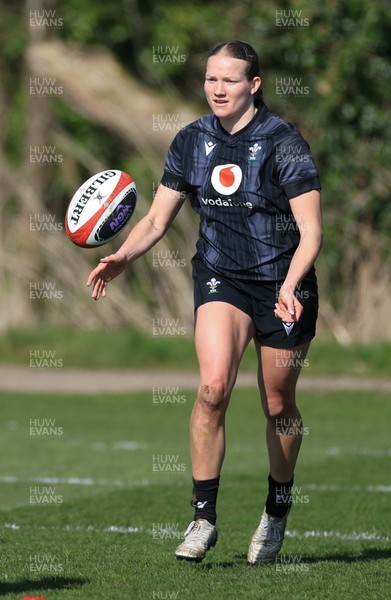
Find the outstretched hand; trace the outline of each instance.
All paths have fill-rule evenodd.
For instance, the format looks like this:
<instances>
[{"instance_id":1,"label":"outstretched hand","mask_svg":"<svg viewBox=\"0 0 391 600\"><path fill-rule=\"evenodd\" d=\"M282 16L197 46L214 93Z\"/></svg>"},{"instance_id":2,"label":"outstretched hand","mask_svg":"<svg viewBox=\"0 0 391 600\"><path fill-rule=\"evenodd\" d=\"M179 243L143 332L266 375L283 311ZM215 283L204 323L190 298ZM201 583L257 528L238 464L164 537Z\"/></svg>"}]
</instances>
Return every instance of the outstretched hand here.
<instances>
[{"instance_id":1,"label":"outstretched hand","mask_svg":"<svg viewBox=\"0 0 391 600\"><path fill-rule=\"evenodd\" d=\"M127 260L125 254L118 251L117 253L107 256L101 259L98 265L90 274L87 281L88 288L93 282L93 287L91 296L94 300L98 300L101 296L105 298L107 284L124 270L127 264Z\"/></svg>"}]
</instances>

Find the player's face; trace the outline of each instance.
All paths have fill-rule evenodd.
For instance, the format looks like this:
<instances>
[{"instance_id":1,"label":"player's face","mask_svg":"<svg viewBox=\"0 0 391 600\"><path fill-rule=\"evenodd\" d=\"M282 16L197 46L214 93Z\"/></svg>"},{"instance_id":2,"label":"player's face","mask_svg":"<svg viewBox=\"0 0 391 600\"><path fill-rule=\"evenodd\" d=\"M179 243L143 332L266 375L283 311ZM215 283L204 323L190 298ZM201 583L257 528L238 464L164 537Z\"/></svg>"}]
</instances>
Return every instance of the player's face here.
<instances>
[{"instance_id":1,"label":"player's face","mask_svg":"<svg viewBox=\"0 0 391 600\"><path fill-rule=\"evenodd\" d=\"M259 77L255 77L252 81L247 80L246 70L246 61L231 57L223 53L212 56L208 59L206 73L204 88L207 100L214 114L223 121L232 122L241 120L245 115L253 110L254 102L254 93L259 88L261 81Z\"/></svg>"}]
</instances>

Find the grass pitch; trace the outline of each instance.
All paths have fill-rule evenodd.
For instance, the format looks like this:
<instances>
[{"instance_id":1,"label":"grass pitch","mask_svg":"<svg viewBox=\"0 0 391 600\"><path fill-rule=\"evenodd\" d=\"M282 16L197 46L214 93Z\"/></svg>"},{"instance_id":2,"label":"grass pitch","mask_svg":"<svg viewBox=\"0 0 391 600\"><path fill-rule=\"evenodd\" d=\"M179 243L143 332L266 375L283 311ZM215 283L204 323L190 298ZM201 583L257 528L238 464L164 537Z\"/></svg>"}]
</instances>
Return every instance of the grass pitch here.
<instances>
[{"instance_id":1,"label":"grass pitch","mask_svg":"<svg viewBox=\"0 0 391 600\"><path fill-rule=\"evenodd\" d=\"M84 329L65 329L42 325L29 330L23 329L8 330L0 334L0 363L29 367L30 352L38 352L40 356L50 356L54 354L63 364L64 368L93 369L127 369L184 370L197 371L197 362L192 334L184 336L153 336L130 329L89 331ZM336 377L345 376L358 378L372 377L389 378L390 366L391 342L382 342L370 345L354 345L346 347L342 346L332 339L318 337L311 345L308 356L310 368L302 370L301 377L325 376ZM250 344L241 362L240 371L256 372L258 362L253 344Z\"/></svg>"},{"instance_id":2,"label":"grass pitch","mask_svg":"<svg viewBox=\"0 0 391 600\"><path fill-rule=\"evenodd\" d=\"M193 514L189 504L191 474L188 441L188 423L194 392L187 391L101 396L33 395L10 393L0 395L2 414L0 485L1 489L1 597L17 600L25 596L38 596L51 600L128 600L163 599L194 600L302 598L315 599L391 598L391 513L390 436L391 403L386 395L361 393L302 393L299 401L306 431L295 479L294 504L289 520L287 536L278 563L259 567L249 566L245 559L250 538L259 520L266 494L267 462L264 439L264 423L256 390L235 389L227 419L227 450L218 501L219 542L200 565L175 560L173 552Z\"/></svg>"}]
</instances>

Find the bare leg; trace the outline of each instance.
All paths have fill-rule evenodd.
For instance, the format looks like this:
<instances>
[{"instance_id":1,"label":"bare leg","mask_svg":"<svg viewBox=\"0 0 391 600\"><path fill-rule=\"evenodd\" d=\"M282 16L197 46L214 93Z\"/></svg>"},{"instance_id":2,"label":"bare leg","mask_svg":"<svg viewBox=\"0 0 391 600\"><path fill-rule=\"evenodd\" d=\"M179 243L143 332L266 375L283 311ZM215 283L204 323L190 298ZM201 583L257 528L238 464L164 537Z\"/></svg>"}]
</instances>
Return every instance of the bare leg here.
<instances>
[{"instance_id":1,"label":"bare leg","mask_svg":"<svg viewBox=\"0 0 391 600\"><path fill-rule=\"evenodd\" d=\"M194 479L201 480L213 479L219 476L225 453L225 415L232 390L236 380L239 363L246 348L254 333L253 325L249 316L235 307L225 302L212 302L203 305L197 309L195 331L195 343L200 371L200 383L197 398L193 408L190 425L191 454Z\"/></svg>"},{"instance_id":2,"label":"bare leg","mask_svg":"<svg viewBox=\"0 0 391 600\"><path fill-rule=\"evenodd\" d=\"M309 343L289 349L280 350L264 346L258 352L260 359L259 374L258 378L263 407L267 420L266 436L269 456L270 472L274 480L278 482L287 482L292 479L301 444L302 434L302 421L300 413L296 405L295 396L296 385L301 368L309 347Z\"/></svg>"}]
</instances>

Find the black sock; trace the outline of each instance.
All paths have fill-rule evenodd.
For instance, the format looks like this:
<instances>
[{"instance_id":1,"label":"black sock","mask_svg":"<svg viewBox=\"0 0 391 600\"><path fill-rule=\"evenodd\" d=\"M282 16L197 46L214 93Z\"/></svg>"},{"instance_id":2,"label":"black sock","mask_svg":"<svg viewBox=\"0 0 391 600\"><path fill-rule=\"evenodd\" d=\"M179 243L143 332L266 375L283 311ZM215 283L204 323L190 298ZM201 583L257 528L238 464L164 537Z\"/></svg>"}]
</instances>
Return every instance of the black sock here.
<instances>
[{"instance_id":1,"label":"black sock","mask_svg":"<svg viewBox=\"0 0 391 600\"><path fill-rule=\"evenodd\" d=\"M280 518L285 516L289 510L292 503L292 497L291 492L293 484L293 477L290 482L280 483L274 480L269 473L268 481L269 483L269 491L266 503L266 512L271 516Z\"/></svg>"},{"instance_id":2,"label":"black sock","mask_svg":"<svg viewBox=\"0 0 391 600\"><path fill-rule=\"evenodd\" d=\"M216 503L220 477L208 480L195 480L193 477L193 495L191 504L195 509L194 520L201 519L206 519L214 526L216 522Z\"/></svg>"}]
</instances>

